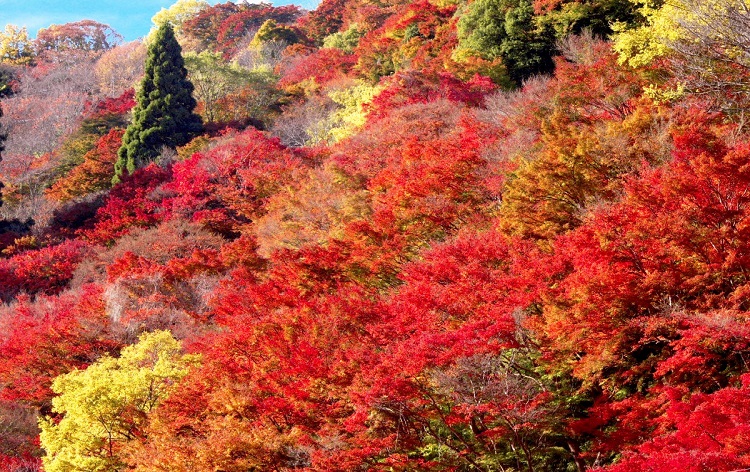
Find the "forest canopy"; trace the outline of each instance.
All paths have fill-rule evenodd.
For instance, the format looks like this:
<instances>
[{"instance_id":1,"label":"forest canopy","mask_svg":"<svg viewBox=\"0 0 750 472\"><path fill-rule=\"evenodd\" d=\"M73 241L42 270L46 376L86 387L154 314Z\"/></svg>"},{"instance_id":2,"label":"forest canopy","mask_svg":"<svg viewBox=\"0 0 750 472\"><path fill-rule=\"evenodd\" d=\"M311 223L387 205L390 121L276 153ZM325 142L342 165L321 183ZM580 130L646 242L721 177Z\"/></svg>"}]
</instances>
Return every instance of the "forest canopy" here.
<instances>
[{"instance_id":1,"label":"forest canopy","mask_svg":"<svg viewBox=\"0 0 750 472\"><path fill-rule=\"evenodd\" d=\"M0 34L1 180L0 233L0 472L74 471L367 471L734 472L750 468L750 165L747 34L750 12L745 1L545 0L324 0L313 10L262 3L181 0L154 14L152 32L127 44L110 26L90 19L48 27L33 37L22 27L8 24Z\"/></svg>"}]
</instances>

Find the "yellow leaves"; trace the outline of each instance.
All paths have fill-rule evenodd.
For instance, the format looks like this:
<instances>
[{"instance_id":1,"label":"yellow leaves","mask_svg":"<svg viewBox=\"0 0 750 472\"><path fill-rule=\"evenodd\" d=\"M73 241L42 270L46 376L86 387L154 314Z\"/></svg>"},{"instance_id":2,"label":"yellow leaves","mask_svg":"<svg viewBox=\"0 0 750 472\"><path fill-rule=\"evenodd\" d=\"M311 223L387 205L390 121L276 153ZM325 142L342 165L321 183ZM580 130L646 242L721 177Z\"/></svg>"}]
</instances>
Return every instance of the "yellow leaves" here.
<instances>
[{"instance_id":1,"label":"yellow leaves","mask_svg":"<svg viewBox=\"0 0 750 472\"><path fill-rule=\"evenodd\" d=\"M10 24L6 24L4 32L0 32L0 62L16 65L29 65L33 60L34 54L32 42L29 38L26 27L20 27Z\"/></svg>"},{"instance_id":2,"label":"yellow leaves","mask_svg":"<svg viewBox=\"0 0 750 472\"><path fill-rule=\"evenodd\" d=\"M587 210L602 202L614 200L621 190L622 176L634 171L643 162L661 162L670 156L668 127L661 122L661 115L644 100L635 109L623 118L586 125L568 123L558 111L552 112L542 125L541 145L521 160L506 186L501 211L503 217L502 228L509 233L542 241L549 240L580 225Z\"/></svg>"},{"instance_id":3,"label":"yellow leaves","mask_svg":"<svg viewBox=\"0 0 750 472\"><path fill-rule=\"evenodd\" d=\"M644 95L654 101L655 103L660 104L677 101L685 96L686 91L685 84L680 83L674 88L662 89L652 84L645 87L644 90Z\"/></svg>"},{"instance_id":4,"label":"yellow leaves","mask_svg":"<svg viewBox=\"0 0 750 472\"><path fill-rule=\"evenodd\" d=\"M750 67L748 41L747 12L750 8L750 0L670 0L657 7L654 2L643 0L629 0L640 6L639 11L644 20L641 26L629 30L622 24L614 26L616 34L613 47L618 54L620 63L633 67L657 67L648 74L655 83L645 89L645 95L658 103L674 101L689 93L709 97L713 100L712 106L732 113L747 107L736 102L740 96L745 96L749 86L746 70Z\"/></svg>"},{"instance_id":5,"label":"yellow leaves","mask_svg":"<svg viewBox=\"0 0 750 472\"><path fill-rule=\"evenodd\" d=\"M209 5L205 0L179 0L168 8L163 8L152 17L152 22L154 26L146 38L147 45L153 37L160 26L166 23L171 23L176 34L181 32L182 23L194 16Z\"/></svg>"},{"instance_id":6,"label":"yellow leaves","mask_svg":"<svg viewBox=\"0 0 750 472\"><path fill-rule=\"evenodd\" d=\"M670 50L669 43L680 39L684 36L676 22L674 7L666 6L660 10L645 6L639 10L646 19L646 25L628 30L623 22L613 25L616 37L613 47L619 55L620 64L626 63L632 67L639 67L651 64L654 60L667 54Z\"/></svg>"},{"instance_id":7,"label":"yellow leaves","mask_svg":"<svg viewBox=\"0 0 750 472\"><path fill-rule=\"evenodd\" d=\"M109 96L114 97L122 94L125 90L135 87L142 77L146 55L146 47L141 41L134 41L105 51L94 66L100 89Z\"/></svg>"},{"instance_id":8,"label":"yellow leaves","mask_svg":"<svg viewBox=\"0 0 750 472\"><path fill-rule=\"evenodd\" d=\"M322 144L333 144L352 135L355 131L366 123L367 113L365 107L382 91L383 87L370 85L363 81L359 81L354 85L340 89L329 91L328 96L332 101L339 105L338 109L328 116L324 123L317 123L307 131L310 138L307 144L311 146Z\"/></svg>"},{"instance_id":9,"label":"yellow leaves","mask_svg":"<svg viewBox=\"0 0 750 472\"><path fill-rule=\"evenodd\" d=\"M633 29L628 29L621 23L613 25L613 29L616 33L614 48L620 55L620 62L635 67L650 65L655 60L671 53L674 45L679 42L695 43L708 40L725 49L730 57L736 44L744 42L738 36L738 31L734 23L732 11L745 11L750 4L747 0L712 0L702 1L690 0L668 1L657 7L658 2L651 0L630 0L640 6L639 12L645 19L644 25Z\"/></svg>"},{"instance_id":10,"label":"yellow leaves","mask_svg":"<svg viewBox=\"0 0 750 472\"><path fill-rule=\"evenodd\" d=\"M358 128L364 125L366 121L366 114L363 106L367 104L383 89L362 82L349 88L337 91L333 91L329 93L329 97L335 102L342 106L332 117L341 124L329 131L330 137L336 142L351 135Z\"/></svg>"},{"instance_id":11,"label":"yellow leaves","mask_svg":"<svg viewBox=\"0 0 750 472\"><path fill-rule=\"evenodd\" d=\"M43 459L46 472L97 471L121 470L124 466L123 452L128 442L138 437L138 432L147 422L148 414L169 392L174 385L187 374L190 368L199 362L198 356L181 354L181 343L173 338L167 330L142 334L138 343L123 349L119 358L103 357L83 371L76 370L60 376L53 381L52 390L59 395L53 399L52 411L64 415L58 423L48 417L40 420L40 441L47 454Z\"/></svg>"}]
</instances>

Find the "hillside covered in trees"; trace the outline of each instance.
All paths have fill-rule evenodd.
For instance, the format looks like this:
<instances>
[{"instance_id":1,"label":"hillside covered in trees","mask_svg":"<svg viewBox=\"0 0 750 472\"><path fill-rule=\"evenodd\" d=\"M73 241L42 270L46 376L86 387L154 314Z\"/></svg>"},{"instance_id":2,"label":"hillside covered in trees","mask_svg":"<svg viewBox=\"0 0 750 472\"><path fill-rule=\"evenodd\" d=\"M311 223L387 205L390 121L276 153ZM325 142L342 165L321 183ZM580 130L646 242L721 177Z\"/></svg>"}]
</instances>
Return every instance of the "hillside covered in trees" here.
<instances>
[{"instance_id":1,"label":"hillside covered in trees","mask_svg":"<svg viewBox=\"0 0 750 472\"><path fill-rule=\"evenodd\" d=\"M750 3L746 0L323 0L315 11L265 4L181 0L154 15L154 29L144 40L127 43L109 26L90 20L51 26L32 39L25 29L10 24L0 34L1 180L0 233L0 472L496 471L697 472L750 470L750 131Z\"/></svg>"}]
</instances>

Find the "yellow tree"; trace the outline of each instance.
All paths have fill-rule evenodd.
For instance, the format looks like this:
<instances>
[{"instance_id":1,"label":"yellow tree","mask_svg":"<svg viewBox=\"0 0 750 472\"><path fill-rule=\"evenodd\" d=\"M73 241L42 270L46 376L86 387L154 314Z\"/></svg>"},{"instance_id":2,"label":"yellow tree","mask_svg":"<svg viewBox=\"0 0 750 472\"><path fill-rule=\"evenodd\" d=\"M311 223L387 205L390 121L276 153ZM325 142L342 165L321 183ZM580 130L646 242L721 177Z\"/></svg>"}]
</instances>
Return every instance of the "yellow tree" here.
<instances>
[{"instance_id":1,"label":"yellow tree","mask_svg":"<svg viewBox=\"0 0 750 472\"><path fill-rule=\"evenodd\" d=\"M152 17L153 28L146 37L146 44L150 43L154 38L159 27L167 23L171 24L175 33L179 38L182 30L182 24L193 17L210 4L203 0L179 0L168 8L163 8Z\"/></svg>"},{"instance_id":2,"label":"yellow tree","mask_svg":"<svg viewBox=\"0 0 750 472\"><path fill-rule=\"evenodd\" d=\"M32 62L34 57L34 52L32 42L29 38L26 27L20 27L10 24L6 24L4 32L0 32L0 61L15 65L26 65Z\"/></svg>"},{"instance_id":3,"label":"yellow tree","mask_svg":"<svg viewBox=\"0 0 750 472\"><path fill-rule=\"evenodd\" d=\"M40 420L40 442L46 453L43 462L45 472L119 471L126 467L124 451L129 443L138 437L148 418L148 414L168 395L172 387L188 373L189 368L198 362L197 356L182 354L182 346L167 330L142 334L138 343L123 349L119 358L105 356L84 370L77 370L57 377L53 383L52 390L59 395L53 399L53 411L63 416L58 422L49 416Z\"/></svg>"},{"instance_id":4,"label":"yellow tree","mask_svg":"<svg viewBox=\"0 0 750 472\"><path fill-rule=\"evenodd\" d=\"M383 90L383 86L372 86L360 80L355 83L346 87L330 90L327 95L338 107L324 120L314 123L306 130L309 138L306 144L313 146L328 143L335 143L350 136L366 123L367 113L366 106Z\"/></svg>"},{"instance_id":5,"label":"yellow tree","mask_svg":"<svg viewBox=\"0 0 750 472\"><path fill-rule=\"evenodd\" d=\"M675 79L667 88L651 86L648 91L658 98L673 98L685 92L695 93L713 98L715 106L727 110L737 109L744 111L750 92L750 43L746 40L750 34L749 22L750 0L676 0L665 2L650 0L630 0L640 7L639 12L646 19L643 24L634 28L627 28L625 24L616 25L615 30L619 31L613 46L620 56L620 61L634 67L649 66L658 60L669 65L669 71Z\"/></svg>"},{"instance_id":6,"label":"yellow tree","mask_svg":"<svg viewBox=\"0 0 750 472\"><path fill-rule=\"evenodd\" d=\"M95 70L100 90L108 96L113 97L121 95L125 90L135 87L142 77L144 72L144 65L147 54L147 47L140 41L133 41L116 47L103 53L96 63Z\"/></svg>"}]
</instances>

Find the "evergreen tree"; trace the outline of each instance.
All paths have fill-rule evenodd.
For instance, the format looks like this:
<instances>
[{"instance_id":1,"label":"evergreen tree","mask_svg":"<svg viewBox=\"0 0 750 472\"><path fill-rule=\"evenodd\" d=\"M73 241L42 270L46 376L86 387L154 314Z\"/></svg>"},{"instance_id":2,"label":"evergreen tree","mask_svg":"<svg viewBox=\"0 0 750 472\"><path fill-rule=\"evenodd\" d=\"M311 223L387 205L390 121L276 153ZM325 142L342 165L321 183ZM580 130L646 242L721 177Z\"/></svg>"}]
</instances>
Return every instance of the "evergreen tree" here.
<instances>
[{"instance_id":1,"label":"evergreen tree","mask_svg":"<svg viewBox=\"0 0 750 472\"><path fill-rule=\"evenodd\" d=\"M554 68L555 38L551 25L540 22L534 11L533 3L529 0L476 0L468 5L467 10L458 23L459 48L471 51L487 60L501 58L507 69L510 79L519 86L530 76L552 72Z\"/></svg>"},{"instance_id":2,"label":"evergreen tree","mask_svg":"<svg viewBox=\"0 0 750 472\"><path fill-rule=\"evenodd\" d=\"M186 144L203 129L200 116L192 112L197 104L192 95L193 85L187 78L180 46L175 38L173 30L169 23L165 23L158 30L149 48L145 68L145 75L137 95L137 104L133 111L133 120L123 137L123 143L118 153L113 182L117 184L125 173L131 173L157 158L164 147L173 148Z\"/></svg>"}]
</instances>

